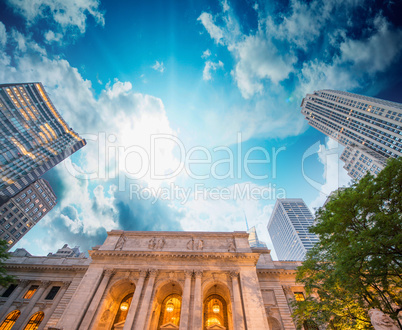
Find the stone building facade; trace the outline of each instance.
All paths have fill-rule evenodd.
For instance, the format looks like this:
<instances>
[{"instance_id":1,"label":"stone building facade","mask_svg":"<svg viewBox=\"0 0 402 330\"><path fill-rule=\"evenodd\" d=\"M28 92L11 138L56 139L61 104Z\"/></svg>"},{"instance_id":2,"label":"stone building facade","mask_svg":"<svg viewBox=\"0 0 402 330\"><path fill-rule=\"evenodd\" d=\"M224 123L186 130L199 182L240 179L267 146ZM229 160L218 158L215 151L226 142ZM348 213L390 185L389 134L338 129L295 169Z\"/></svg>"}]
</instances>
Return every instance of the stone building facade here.
<instances>
[{"instance_id":1,"label":"stone building facade","mask_svg":"<svg viewBox=\"0 0 402 330\"><path fill-rule=\"evenodd\" d=\"M143 232L111 231L103 244L89 251L90 258L68 258L20 256L13 256L7 263L8 272L18 277L18 285L9 294L10 288L3 288L0 292L0 310L1 322L15 322L11 329L106 329L142 329L209 329L251 330L264 329L295 329L288 302L303 293L303 288L295 283L295 270L300 262L272 261L269 250L264 247L250 248L247 232L220 233L208 232ZM31 296L27 295L33 285L36 290ZM55 286L59 288L55 294L48 296Z\"/></svg>"}]
</instances>

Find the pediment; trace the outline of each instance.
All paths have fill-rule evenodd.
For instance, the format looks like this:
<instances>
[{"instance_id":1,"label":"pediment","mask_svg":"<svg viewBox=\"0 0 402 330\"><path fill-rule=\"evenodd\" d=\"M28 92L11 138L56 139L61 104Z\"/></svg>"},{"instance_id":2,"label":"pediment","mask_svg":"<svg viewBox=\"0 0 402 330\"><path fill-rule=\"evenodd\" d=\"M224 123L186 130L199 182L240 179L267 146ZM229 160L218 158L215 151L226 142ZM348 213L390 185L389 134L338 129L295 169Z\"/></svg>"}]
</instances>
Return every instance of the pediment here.
<instances>
[{"instance_id":1,"label":"pediment","mask_svg":"<svg viewBox=\"0 0 402 330\"><path fill-rule=\"evenodd\" d=\"M161 326L160 329L179 329L179 326L178 326L174 324L169 322L170 323L167 323Z\"/></svg>"},{"instance_id":2,"label":"pediment","mask_svg":"<svg viewBox=\"0 0 402 330\"><path fill-rule=\"evenodd\" d=\"M213 325L212 325L206 328L208 330L226 330L226 327L216 324L215 324Z\"/></svg>"}]
</instances>

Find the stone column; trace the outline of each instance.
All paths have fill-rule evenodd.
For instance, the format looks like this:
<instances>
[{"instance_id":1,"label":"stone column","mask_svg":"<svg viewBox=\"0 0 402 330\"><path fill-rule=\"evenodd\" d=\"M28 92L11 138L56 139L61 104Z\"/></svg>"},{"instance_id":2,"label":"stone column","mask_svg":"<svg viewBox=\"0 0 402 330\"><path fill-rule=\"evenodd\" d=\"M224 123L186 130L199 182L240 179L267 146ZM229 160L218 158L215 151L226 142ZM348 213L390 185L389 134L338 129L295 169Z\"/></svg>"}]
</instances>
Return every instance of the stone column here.
<instances>
[{"instance_id":1,"label":"stone column","mask_svg":"<svg viewBox=\"0 0 402 330\"><path fill-rule=\"evenodd\" d=\"M202 271L197 271L193 272L195 273L195 280L194 297L193 316L192 325L192 329L196 330L198 329L202 329L202 314L203 310L202 301L201 282L202 276Z\"/></svg>"},{"instance_id":2,"label":"stone column","mask_svg":"<svg viewBox=\"0 0 402 330\"><path fill-rule=\"evenodd\" d=\"M149 277L145 293L142 302L138 316L137 321L136 319L135 325L132 329L140 330L144 330L145 325L147 320L147 317L150 305L150 300L152 295L156 274L157 276L157 271L152 269L149 273Z\"/></svg>"},{"instance_id":3,"label":"stone column","mask_svg":"<svg viewBox=\"0 0 402 330\"><path fill-rule=\"evenodd\" d=\"M236 329L243 330L245 329L243 312L242 301L240 293L240 291L238 279L239 273L234 271L233 270L230 274L232 280L233 294L233 325L234 323Z\"/></svg>"},{"instance_id":4,"label":"stone column","mask_svg":"<svg viewBox=\"0 0 402 330\"><path fill-rule=\"evenodd\" d=\"M31 312L33 308L36 303L41 297L44 291L48 286L50 282L48 281L43 281L38 288L31 299L30 299L28 304L24 309L14 325L13 328L18 329L23 329L23 325L25 325L28 321L31 316Z\"/></svg>"},{"instance_id":5,"label":"stone column","mask_svg":"<svg viewBox=\"0 0 402 330\"><path fill-rule=\"evenodd\" d=\"M100 301L103 295L107 285L108 284L111 277L113 276L114 272L112 269L106 269L108 270L104 270L104 275L102 280L96 291L96 292L93 298L81 324L79 328L80 330L84 330L88 329L95 314L98 307Z\"/></svg>"},{"instance_id":6,"label":"stone column","mask_svg":"<svg viewBox=\"0 0 402 330\"><path fill-rule=\"evenodd\" d=\"M128 312L125 322L123 330L131 330L133 327L134 320L137 309L141 295L145 278L147 274L147 271L142 270L140 273L140 277L139 277L131 303Z\"/></svg>"},{"instance_id":7,"label":"stone column","mask_svg":"<svg viewBox=\"0 0 402 330\"><path fill-rule=\"evenodd\" d=\"M59 291L56 295L56 299L54 300L50 309L45 313L44 318L39 327L38 330L40 330L44 329L46 325L53 313L57 307L65 292L69 286L71 282L69 280L68 282L64 282Z\"/></svg>"},{"instance_id":8,"label":"stone column","mask_svg":"<svg viewBox=\"0 0 402 330\"><path fill-rule=\"evenodd\" d=\"M28 280L21 280L18 285L7 299L7 300L4 305L1 306L0 321L7 315L13 310L8 311L10 310L9 309L12 304L19 296L24 289L25 289L29 282Z\"/></svg>"},{"instance_id":9,"label":"stone column","mask_svg":"<svg viewBox=\"0 0 402 330\"><path fill-rule=\"evenodd\" d=\"M77 329L91 301L102 278L103 268L93 267L89 266L89 267L84 276L79 283L79 284L67 306L57 324L57 328L72 329Z\"/></svg>"},{"instance_id":10,"label":"stone column","mask_svg":"<svg viewBox=\"0 0 402 330\"><path fill-rule=\"evenodd\" d=\"M182 299L181 311L180 320L180 330L187 330L189 327L189 321L190 301L191 285L192 271L186 271L185 274L185 281Z\"/></svg>"}]
</instances>

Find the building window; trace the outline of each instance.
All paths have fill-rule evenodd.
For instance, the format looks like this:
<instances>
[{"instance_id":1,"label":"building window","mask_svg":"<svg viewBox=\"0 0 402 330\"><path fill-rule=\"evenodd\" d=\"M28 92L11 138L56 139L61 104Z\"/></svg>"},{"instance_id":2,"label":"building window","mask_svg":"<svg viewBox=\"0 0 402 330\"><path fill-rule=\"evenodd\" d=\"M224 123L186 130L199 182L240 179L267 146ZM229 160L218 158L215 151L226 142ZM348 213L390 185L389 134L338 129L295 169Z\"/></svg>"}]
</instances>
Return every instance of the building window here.
<instances>
[{"instance_id":1,"label":"building window","mask_svg":"<svg viewBox=\"0 0 402 330\"><path fill-rule=\"evenodd\" d=\"M173 324L179 327L181 308L181 296L177 294L171 294L165 298L162 304L162 307L159 319L159 328L165 325L169 324Z\"/></svg>"},{"instance_id":2,"label":"building window","mask_svg":"<svg viewBox=\"0 0 402 330\"><path fill-rule=\"evenodd\" d=\"M228 330L228 322L227 307L226 302L220 295L216 294L211 294L204 302L204 325L203 329L205 330L210 327L214 325L219 325L224 327Z\"/></svg>"},{"instance_id":3,"label":"building window","mask_svg":"<svg viewBox=\"0 0 402 330\"><path fill-rule=\"evenodd\" d=\"M31 285L31 286L27 292L25 294L23 298L24 299L28 299L32 298L32 297L36 291L39 287L38 285Z\"/></svg>"},{"instance_id":4,"label":"building window","mask_svg":"<svg viewBox=\"0 0 402 330\"><path fill-rule=\"evenodd\" d=\"M7 330L11 329L20 315L22 313L18 310L14 310L9 314L8 315L5 320L1 323L0 328L1 329Z\"/></svg>"},{"instance_id":5,"label":"building window","mask_svg":"<svg viewBox=\"0 0 402 330\"><path fill-rule=\"evenodd\" d=\"M53 286L45 298L45 300L53 300L56 295L60 289L60 286Z\"/></svg>"},{"instance_id":6,"label":"building window","mask_svg":"<svg viewBox=\"0 0 402 330\"><path fill-rule=\"evenodd\" d=\"M16 284L11 284L2 295L2 297L9 297L13 291L14 291L17 286Z\"/></svg>"},{"instance_id":7,"label":"building window","mask_svg":"<svg viewBox=\"0 0 402 330\"><path fill-rule=\"evenodd\" d=\"M44 317L44 313L41 311L36 313L35 313L28 322L24 329L25 330L37 330Z\"/></svg>"},{"instance_id":8,"label":"building window","mask_svg":"<svg viewBox=\"0 0 402 330\"><path fill-rule=\"evenodd\" d=\"M305 299L303 292L294 292L294 294L296 301L304 301Z\"/></svg>"}]
</instances>

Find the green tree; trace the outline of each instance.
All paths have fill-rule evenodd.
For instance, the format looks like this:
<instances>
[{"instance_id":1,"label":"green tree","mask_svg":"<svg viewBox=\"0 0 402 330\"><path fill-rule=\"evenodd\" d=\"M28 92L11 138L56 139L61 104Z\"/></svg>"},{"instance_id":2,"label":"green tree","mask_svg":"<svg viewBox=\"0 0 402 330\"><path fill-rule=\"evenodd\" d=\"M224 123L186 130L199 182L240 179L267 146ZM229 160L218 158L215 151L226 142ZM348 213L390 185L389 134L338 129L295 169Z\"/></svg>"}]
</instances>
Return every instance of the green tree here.
<instances>
[{"instance_id":1,"label":"green tree","mask_svg":"<svg viewBox=\"0 0 402 330\"><path fill-rule=\"evenodd\" d=\"M4 287L8 287L7 286L15 281L13 276L7 274L4 265L4 261L8 259L9 258L9 254L7 251L8 246L6 241L2 240L0 240L0 285Z\"/></svg>"},{"instance_id":2,"label":"green tree","mask_svg":"<svg viewBox=\"0 0 402 330\"><path fill-rule=\"evenodd\" d=\"M327 324L330 329L373 329L367 313L370 308L378 308L396 320L402 306L402 158L390 159L385 169L380 172L376 178L368 174L349 188L341 189L330 200L327 204L316 212L316 223L310 230L319 236L319 241L307 255L305 261L297 273L297 281L304 284L307 295L306 301L294 302L294 316L299 328L305 320L312 320L318 324ZM402 327L398 320L399 327Z\"/></svg>"}]
</instances>

